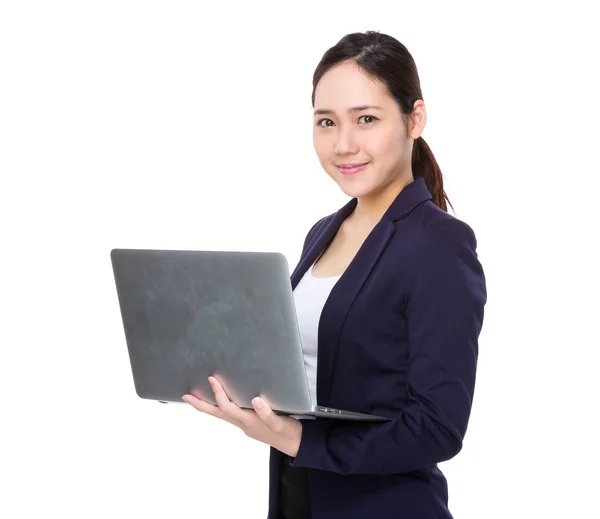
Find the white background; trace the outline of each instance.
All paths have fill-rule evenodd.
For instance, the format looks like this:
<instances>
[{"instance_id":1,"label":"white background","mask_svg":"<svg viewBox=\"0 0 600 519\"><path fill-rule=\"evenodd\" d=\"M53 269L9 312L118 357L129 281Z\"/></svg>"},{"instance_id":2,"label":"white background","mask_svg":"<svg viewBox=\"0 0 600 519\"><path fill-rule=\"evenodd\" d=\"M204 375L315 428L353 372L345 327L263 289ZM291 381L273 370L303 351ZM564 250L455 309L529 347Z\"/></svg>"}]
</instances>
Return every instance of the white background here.
<instances>
[{"instance_id":1,"label":"white background","mask_svg":"<svg viewBox=\"0 0 600 519\"><path fill-rule=\"evenodd\" d=\"M423 135L440 163L456 215L474 228L489 287L473 413L462 453L440 467L449 479L450 507L456 518L598 517L598 383L598 173L598 38L590 2L501 2L330 2L324 3L145 1L4 2L0 3L0 194L2 262L0 517L39 517L267 517L268 447L250 439L234 427L183 405L163 405L139 399L134 391L109 256L114 247L281 251L295 267L306 232L317 219L340 208L348 199L320 167L312 145L311 76L323 53L348 32L374 30L393 35L408 47L418 66L429 121Z\"/></svg>"}]
</instances>

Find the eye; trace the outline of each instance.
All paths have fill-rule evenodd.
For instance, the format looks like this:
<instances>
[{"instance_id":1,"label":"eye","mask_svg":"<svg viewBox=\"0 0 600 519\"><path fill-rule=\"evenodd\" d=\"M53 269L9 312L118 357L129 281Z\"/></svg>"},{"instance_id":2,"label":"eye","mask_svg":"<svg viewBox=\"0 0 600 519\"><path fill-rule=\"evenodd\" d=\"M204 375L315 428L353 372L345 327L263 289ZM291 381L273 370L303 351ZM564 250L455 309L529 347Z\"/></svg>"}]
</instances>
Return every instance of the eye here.
<instances>
[{"instance_id":1,"label":"eye","mask_svg":"<svg viewBox=\"0 0 600 519\"><path fill-rule=\"evenodd\" d=\"M317 126L319 126L324 127L320 124L324 121L327 121L334 122L329 119L322 119L317 122Z\"/></svg>"},{"instance_id":2,"label":"eye","mask_svg":"<svg viewBox=\"0 0 600 519\"><path fill-rule=\"evenodd\" d=\"M373 120L373 123L376 119L377 120L379 119L374 116L368 115L364 115L359 118L359 120L362 118L369 118ZM373 124L371 123L366 123L369 124Z\"/></svg>"}]
</instances>

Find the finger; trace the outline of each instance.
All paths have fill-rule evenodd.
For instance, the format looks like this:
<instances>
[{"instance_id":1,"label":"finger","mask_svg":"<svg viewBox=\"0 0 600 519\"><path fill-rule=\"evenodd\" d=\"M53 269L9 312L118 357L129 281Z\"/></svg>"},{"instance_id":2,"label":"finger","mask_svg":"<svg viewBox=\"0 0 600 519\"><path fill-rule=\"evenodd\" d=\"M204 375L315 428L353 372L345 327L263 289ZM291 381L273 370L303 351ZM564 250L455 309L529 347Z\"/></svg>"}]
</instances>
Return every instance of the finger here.
<instances>
[{"instance_id":1,"label":"finger","mask_svg":"<svg viewBox=\"0 0 600 519\"><path fill-rule=\"evenodd\" d=\"M241 425L235 420L225 413L224 413L222 409L216 405L211 404L208 402L197 399L195 397L188 395L185 396L184 401L188 402L197 410L205 413L227 422L241 429Z\"/></svg>"},{"instance_id":2,"label":"finger","mask_svg":"<svg viewBox=\"0 0 600 519\"><path fill-rule=\"evenodd\" d=\"M252 400L253 407L262 421L266 423L269 428L276 433L280 433L283 432L285 426L285 422L284 418L274 413L266 401L259 397L257 397Z\"/></svg>"},{"instance_id":3,"label":"finger","mask_svg":"<svg viewBox=\"0 0 600 519\"><path fill-rule=\"evenodd\" d=\"M222 386L217 379L213 377L209 377L209 381L215 395L215 398L219 407L223 412L226 415L240 427L244 427L247 415L244 410L240 408L234 403L230 401Z\"/></svg>"},{"instance_id":4,"label":"finger","mask_svg":"<svg viewBox=\"0 0 600 519\"><path fill-rule=\"evenodd\" d=\"M205 401L199 399L191 395L185 395L182 399L186 402L193 406L197 410L227 421L230 421L228 416L217 406L209 403Z\"/></svg>"}]
</instances>

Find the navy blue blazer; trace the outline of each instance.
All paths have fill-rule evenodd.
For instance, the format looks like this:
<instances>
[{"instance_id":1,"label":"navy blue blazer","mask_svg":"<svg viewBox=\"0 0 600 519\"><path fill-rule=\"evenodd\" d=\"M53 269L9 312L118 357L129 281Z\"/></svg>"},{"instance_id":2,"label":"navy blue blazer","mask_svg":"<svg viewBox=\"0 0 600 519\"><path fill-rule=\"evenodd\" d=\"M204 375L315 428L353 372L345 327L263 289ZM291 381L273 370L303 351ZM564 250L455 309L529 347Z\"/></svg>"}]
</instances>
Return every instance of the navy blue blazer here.
<instances>
[{"instance_id":1,"label":"navy blue blazer","mask_svg":"<svg viewBox=\"0 0 600 519\"><path fill-rule=\"evenodd\" d=\"M331 292L322 311L318 331L317 404L385 416L393 420L376 423L351 422L329 419L303 420L302 438L297 456L293 459L271 447L270 452L269 519L278 519L280 462L308 469L312 519L395 518L424 519L449 518L447 482L436 464L454 457L460 450L467 428L474 391L479 336L482 326L487 295L484 273L476 252L476 238L470 226L436 206L423 179L418 177L403 189L370 233ZM336 234L340 226L358 204L355 197L341 209L317 222L307 235L299 263L290 277L293 289Z\"/></svg>"}]
</instances>

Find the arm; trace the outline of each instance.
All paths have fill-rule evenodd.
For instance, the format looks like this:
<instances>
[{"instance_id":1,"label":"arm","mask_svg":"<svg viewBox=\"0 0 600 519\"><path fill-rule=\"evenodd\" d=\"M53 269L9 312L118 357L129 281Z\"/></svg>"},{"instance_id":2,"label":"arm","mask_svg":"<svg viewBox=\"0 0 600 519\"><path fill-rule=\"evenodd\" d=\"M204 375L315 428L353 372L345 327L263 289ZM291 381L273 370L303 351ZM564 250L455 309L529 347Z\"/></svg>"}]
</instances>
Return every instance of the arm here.
<instances>
[{"instance_id":1,"label":"arm","mask_svg":"<svg viewBox=\"0 0 600 519\"><path fill-rule=\"evenodd\" d=\"M322 419L303 421L301 442L292 466L312 468L344 474L390 474L408 472L450 459L461 450L470 412L474 389L479 336L487 297L484 273L477 258L475 237L471 227L455 218L440 226L419 251L414 264L420 267L412 277L406 308L410 348L407 381L409 401L393 421L372 424L344 422Z\"/></svg>"}]
</instances>

